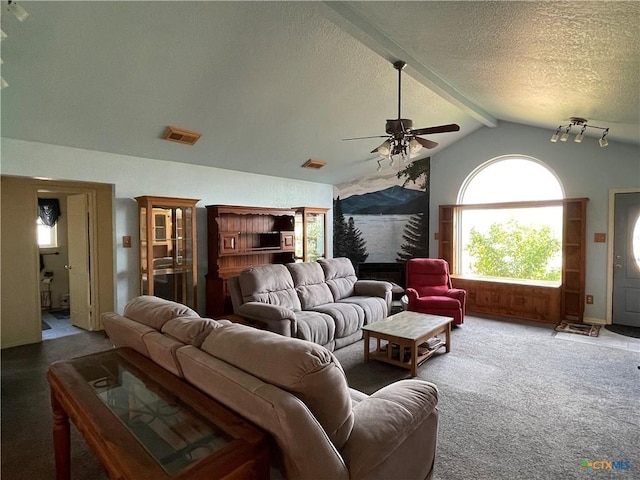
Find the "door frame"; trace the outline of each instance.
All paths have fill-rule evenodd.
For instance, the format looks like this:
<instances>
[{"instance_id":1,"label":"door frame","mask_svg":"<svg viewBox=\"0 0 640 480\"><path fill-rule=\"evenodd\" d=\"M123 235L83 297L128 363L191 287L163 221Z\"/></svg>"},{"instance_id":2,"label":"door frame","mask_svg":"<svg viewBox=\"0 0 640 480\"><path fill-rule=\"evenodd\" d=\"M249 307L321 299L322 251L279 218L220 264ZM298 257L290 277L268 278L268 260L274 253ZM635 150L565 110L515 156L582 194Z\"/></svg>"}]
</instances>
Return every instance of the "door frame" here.
<instances>
[{"instance_id":1,"label":"door frame","mask_svg":"<svg viewBox=\"0 0 640 480\"><path fill-rule=\"evenodd\" d=\"M41 183L36 180L35 185L35 197L44 193L62 193L67 195L86 194L88 198L88 214L89 252L91 265L89 278L90 286L90 308L91 316L89 323L90 331L101 330L100 313L113 310L114 298L114 282L113 267L114 263L113 238L113 186L109 184L96 184L84 182L64 181L45 181ZM103 237L108 238L111 249L103 248L98 248L99 239ZM109 202L105 202L105 194L98 191L109 188ZM34 257L38 258L39 249L36 241L33 250ZM100 226L109 228L109 235L104 231L99 235ZM101 215L106 217L105 212L111 217L101 219ZM107 269L108 264L111 268Z\"/></svg>"},{"instance_id":2,"label":"door frame","mask_svg":"<svg viewBox=\"0 0 640 480\"><path fill-rule=\"evenodd\" d=\"M627 193L640 193L640 187L629 187L627 188L619 188L609 189L608 222L607 262L607 287L605 320L605 324L608 325L612 324L613 300L613 284L614 254L614 226L615 196L616 194Z\"/></svg>"}]
</instances>

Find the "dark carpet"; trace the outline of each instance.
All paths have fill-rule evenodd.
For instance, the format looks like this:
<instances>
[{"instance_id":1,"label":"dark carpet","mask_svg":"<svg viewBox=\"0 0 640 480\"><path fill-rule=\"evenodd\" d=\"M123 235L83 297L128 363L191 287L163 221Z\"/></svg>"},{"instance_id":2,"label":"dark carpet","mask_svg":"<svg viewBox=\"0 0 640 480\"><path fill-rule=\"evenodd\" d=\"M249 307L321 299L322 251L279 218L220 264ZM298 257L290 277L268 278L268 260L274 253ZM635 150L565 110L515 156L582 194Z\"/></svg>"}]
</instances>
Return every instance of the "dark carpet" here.
<instances>
[{"instance_id":1,"label":"dark carpet","mask_svg":"<svg viewBox=\"0 0 640 480\"><path fill-rule=\"evenodd\" d=\"M55 475L52 439L52 417L48 385L45 376L48 365L55 361L85 355L112 348L111 344L102 332L84 332L79 334L45 341L40 343L1 350L1 406L1 480L27 480L54 479ZM88 449L79 433L73 426L71 432L71 449L72 479L100 480L107 478L100 465Z\"/></svg>"},{"instance_id":2,"label":"dark carpet","mask_svg":"<svg viewBox=\"0 0 640 480\"><path fill-rule=\"evenodd\" d=\"M553 325L544 326L467 317L464 325L453 330L452 352L435 355L419 368L419 377L437 384L440 392L440 422L434 480L527 480L584 479L588 474L581 466L583 461L631 461L632 471L596 471L598 479L636 479L640 466L640 403L639 353L554 338ZM87 332L32 345L2 350L2 479L54 479L54 469L48 385L45 379L46 367L54 361L109 349L111 345L101 332ZM375 361L363 363L363 343L359 342L337 351L336 355L343 365L351 386L366 393L371 393L392 382L409 377L409 371ZM72 427L72 478L103 480L107 477L77 431Z\"/></svg>"},{"instance_id":3,"label":"dark carpet","mask_svg":"<svg viewBox=\"0 0 640 480\"><path fill-rule=\"evenodd\" d=\"M606 325L605 328L610 331L624 336L636 338L640 338L640 327L636 327L621 325L617 325L613 324L611 325Z\"/></svg>"}]
</instances>

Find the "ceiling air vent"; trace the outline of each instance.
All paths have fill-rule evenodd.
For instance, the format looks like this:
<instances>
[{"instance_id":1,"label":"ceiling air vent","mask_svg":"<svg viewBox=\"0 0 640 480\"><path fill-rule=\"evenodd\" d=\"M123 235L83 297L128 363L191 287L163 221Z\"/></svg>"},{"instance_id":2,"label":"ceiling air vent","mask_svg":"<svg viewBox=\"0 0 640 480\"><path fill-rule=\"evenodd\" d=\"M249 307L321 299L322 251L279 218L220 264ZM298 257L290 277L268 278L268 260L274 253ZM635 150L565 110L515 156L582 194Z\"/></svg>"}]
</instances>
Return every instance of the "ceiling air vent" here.
<instances>
[{"instance_id":1,"label":"ceiling air vent","mask_svg":"<svg viewBox=\"0 0 640 480\"><path fill-rule=\"evenodd\" d=\"M201 137L200 133L179 128L171 126L168 126L163 134L163 138L167 140L185 144L191 145L195 144L197 140Z\"/></svg>"},{"instance_id":2,"label":"ceiling air vent","mask_svg":"<svg viewBox=\"0 0 640 480\"><path fill-rule=\"evenodd\" d=\"M318 170L325 166L326 162L320 160L310 159L309 158L302 166L302 168L306 168Z\"/></svg>"}]
</instances>

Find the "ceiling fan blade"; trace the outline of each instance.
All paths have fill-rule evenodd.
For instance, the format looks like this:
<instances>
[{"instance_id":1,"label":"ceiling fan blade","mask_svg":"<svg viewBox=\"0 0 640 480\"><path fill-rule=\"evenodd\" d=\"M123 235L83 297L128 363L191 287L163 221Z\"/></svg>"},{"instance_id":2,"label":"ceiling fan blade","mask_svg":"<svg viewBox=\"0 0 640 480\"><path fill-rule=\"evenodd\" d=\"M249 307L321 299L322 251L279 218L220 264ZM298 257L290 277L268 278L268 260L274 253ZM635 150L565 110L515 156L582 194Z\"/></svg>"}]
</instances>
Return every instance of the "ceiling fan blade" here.
<instances>
[{"instance_id":1,"label":"ceiling fan blade","mask_svg":"<svg viewBox=\"0 0 640 480\"><path fill-rule=\"evenodd\" d=\"M361 137L348 138L342 139L342 141L355 140L361 139L380 138L386 138L389 136L387 135L381 135L377 136L373 136Z\"/></svg>"},{"instance_id":2,"label":"ceiling fan blade","mask_svg":"<svg viewBox=\"0 0 640 480\"><path fill-rule=\"evenodd\" d=\"M455 124L446 124L448 125L443 125L418 129L412 129L410 134L417 135L423 135L459 131L460 129L459 125Z\"/></svg>"},{"instance_id":3,"label":"ceiling fan blade","mask_svg":"<svg viewBox=\"0 0 640 480\"><path fill-rule=\"evenodd\" d=\"M414 137L416 141L418 141L423 147L429 149L434 148L439 145L437 144L439 143L426 139L425 139L418 137Z\"/></svg>"}]
</instances>

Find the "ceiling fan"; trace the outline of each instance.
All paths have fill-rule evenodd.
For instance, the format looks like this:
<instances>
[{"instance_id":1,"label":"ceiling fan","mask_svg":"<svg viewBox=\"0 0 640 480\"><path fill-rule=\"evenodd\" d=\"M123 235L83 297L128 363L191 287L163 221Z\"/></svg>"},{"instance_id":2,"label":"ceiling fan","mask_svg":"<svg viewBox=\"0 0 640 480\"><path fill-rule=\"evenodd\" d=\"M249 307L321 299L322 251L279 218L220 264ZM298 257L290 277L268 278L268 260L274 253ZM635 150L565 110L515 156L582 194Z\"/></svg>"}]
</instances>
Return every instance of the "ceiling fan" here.
<instances>
[{"instance_id":1,"label":"ceiling fan","mask_svg":"<svg viewBox=\"0 0 640 480\"><path fill-rule=\"evenodd\" d=\"M387 119L386 124L386 135L350 138L342 140L353 140L373 138L388 138L382 144L370 152L373 153L378 153L381 157L389 160L393 165L393 156L398 155L404 160L416 157L423 147L429 149L436 147L439 143L417 136L450 132L461 130L458 124L450 124L417 129L413 129L413 121L410 119L405 119L401 117L401 79L402 71L405 67L406 63L402 61L396 61L393 65L398 72L398 119Z\"/></svg>"}]
</instances>

